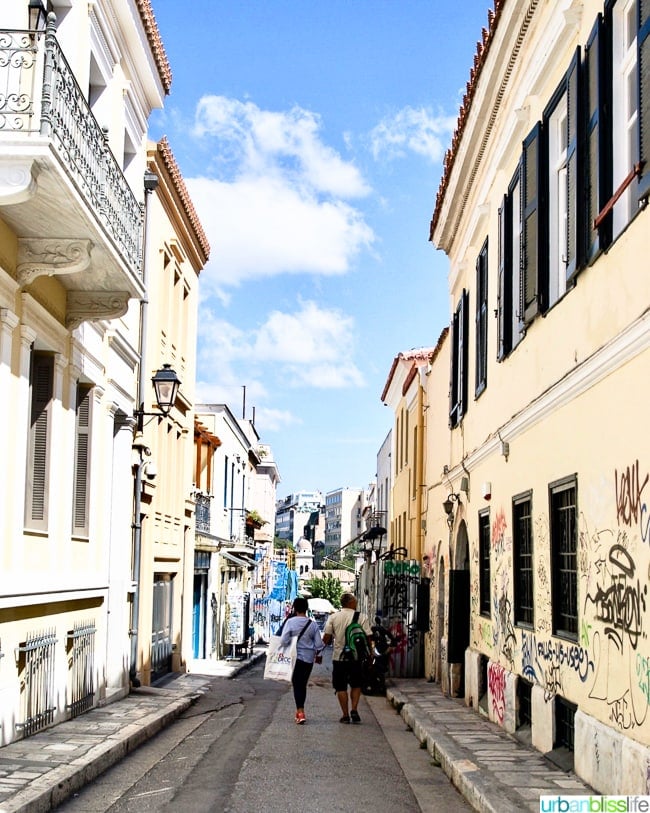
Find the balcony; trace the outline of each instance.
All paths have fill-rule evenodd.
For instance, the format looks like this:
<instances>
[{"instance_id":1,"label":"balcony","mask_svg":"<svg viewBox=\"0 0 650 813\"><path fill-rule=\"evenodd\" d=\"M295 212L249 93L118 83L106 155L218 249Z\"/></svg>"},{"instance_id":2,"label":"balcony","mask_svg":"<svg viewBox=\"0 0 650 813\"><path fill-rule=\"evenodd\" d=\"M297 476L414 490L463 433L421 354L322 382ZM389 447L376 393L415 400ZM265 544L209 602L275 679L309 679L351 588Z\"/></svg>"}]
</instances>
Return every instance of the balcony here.
<instances>
[{"instance_id":1,"label":"balcony","mask_svg":"<svg viewBox=\"0 0 650 813\"><path fill-rule=\"evenodd\" d=\"M43 275L55 276L66 290L67 299L66 324L71 329L87 318L110 318L125 313L129 298L142 296L142 240L143 210L133 194L56 40L54 21L51 17L44 32L0 31L0 216L18 236L17 282L24 288Z\"/></svg>"}]
</instances>

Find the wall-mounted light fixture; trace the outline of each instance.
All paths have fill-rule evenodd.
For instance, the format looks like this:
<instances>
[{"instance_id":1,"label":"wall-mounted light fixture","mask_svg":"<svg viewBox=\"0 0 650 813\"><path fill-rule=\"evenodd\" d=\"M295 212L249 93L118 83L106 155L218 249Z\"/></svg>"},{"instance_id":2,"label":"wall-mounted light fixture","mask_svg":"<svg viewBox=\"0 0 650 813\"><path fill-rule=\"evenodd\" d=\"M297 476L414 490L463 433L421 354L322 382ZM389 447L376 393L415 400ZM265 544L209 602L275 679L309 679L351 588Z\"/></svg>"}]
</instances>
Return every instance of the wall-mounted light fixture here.
<instances>
[{"instance_id":1,"label":"wall-mounted light fixture","mask_svg":"<svg viewBox=\"0 0 650 813\"><path fill-rule=\"evenodd\" d=\"M29 0L28 7L28 23L30 31L40 31L45 25L47 15L47 11L44 3L40 0Z\"/></svg>"},{"instance_id":2,"label":"wall-mounted light fixture","mask_svg":"<svg viewBox=\"0 0 650 813\"><path fill-rule=\"evenodd\" d=\"M501 453L507 461L509 456L509 443L506 441L501 441Z\"/></svg>"},{"instance_id":3,"label":"wall-mounted light fixture","mask_svg":"<svg viewBox=\"0 0 650 813\"><path fill-rule=\"evenodd\" d=\"M386 535L386 529L379 526L373 526L362 536L361 544L364 552L370 556L374 553L379 553L381 549L383 537Z\"/></svg>"},{"instance_id":4,"label":"wall-mounted light fixture","mask_svg":"<svg viewBox=\"0 0 650 813\"><path fill-rule=\"evenodd\" d=\"M157 404L159 412L153 413L146 412L143 407L139 409L134 410L134 415L138 420L138 430L142 431L142 419L144 416L155 417L166 417L174 406L176 398L181 382L176 373L172 368L170 364L163 364L162 368L156 371L151 380L153 385Z\"/></svg>"},{"instance_id":5,"label":"wall-mounted light fixture","mask_svg":"<svg viewBox=\"0 0 650 813\"><path fill-rule=\"evenodd\" d=\"M448 495L447 499L443 503L443 508L445 512L447 520L447 523L450 528L453 526L454 518L454 503L456 502L460 503L460 495L452 492Z\"/></svg>"}]
</instances>

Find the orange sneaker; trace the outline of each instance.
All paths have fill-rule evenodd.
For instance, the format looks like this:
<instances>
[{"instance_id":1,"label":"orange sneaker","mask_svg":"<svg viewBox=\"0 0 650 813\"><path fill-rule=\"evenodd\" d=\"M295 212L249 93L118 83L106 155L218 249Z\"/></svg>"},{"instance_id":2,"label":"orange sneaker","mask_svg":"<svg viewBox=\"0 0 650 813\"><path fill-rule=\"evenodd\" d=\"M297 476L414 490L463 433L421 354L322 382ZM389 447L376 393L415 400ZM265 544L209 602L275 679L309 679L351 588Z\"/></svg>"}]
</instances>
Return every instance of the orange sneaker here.
<instances>
[{"instance_id":1,"label":"orange sneaker","mask_svg":"<svg viewBox=\"0 0 650 813\"><path fill-rule=\"evenodd\" d=\"M295 718L296 724L302 725L306 722L306 718L304 712L300 711L298 711Z\"/></svg>"}]
</instances>

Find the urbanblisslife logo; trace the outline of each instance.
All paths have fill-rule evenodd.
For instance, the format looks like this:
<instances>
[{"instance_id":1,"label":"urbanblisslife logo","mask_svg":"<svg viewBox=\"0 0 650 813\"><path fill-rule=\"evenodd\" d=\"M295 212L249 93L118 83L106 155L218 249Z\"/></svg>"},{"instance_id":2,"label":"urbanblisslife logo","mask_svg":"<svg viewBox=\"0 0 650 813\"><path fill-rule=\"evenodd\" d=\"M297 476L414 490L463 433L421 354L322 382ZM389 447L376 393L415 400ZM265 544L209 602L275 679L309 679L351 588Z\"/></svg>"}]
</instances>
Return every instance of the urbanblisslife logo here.
<instances>
[{"instance_id":1,"label":"urbanblisslife logo","mask_svg":"<svg viewBox=\"0 0 650 813\"><path fill-rule=\"evenodd\" d=\"M545 795L540 797L540 813L650 813L650 796L644 795L626 796L592 795L588 796L582 795L554 796Z\"/></svg>"}]
</instances>

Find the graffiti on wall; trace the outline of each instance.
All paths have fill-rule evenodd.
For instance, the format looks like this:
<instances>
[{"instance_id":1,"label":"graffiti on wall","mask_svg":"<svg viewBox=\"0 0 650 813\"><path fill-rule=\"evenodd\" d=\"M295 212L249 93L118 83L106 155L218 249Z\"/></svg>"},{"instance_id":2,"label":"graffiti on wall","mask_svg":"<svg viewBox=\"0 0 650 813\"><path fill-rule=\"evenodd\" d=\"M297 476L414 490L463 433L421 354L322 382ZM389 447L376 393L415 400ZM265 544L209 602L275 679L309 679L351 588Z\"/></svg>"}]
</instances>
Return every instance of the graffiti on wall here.
<instances>
[{"instance_id":1,"label":"graffiti on wall","mask_svg":"<svg viewBox=\"0 0 650 813\"><path fill-rule=\"evenodd\" d=\"M614 475L615 479L615 486L617 521L618 525L624 525L629 527L638 526L642 542L650 542L650 517L647 504L644 500L644 492L650 480L649 472L641 473L638 458L634 464L621 470L615 469Z\"/></svg>"},{"instance_id":2,"label":"graffiti on wall","mask_svg":"<svg viewBox=\"0 0 650 813\"><path fill-rule=\"evenodd\" d=\"M565 695L564 672L573 672L583 684L587 681L590 674L594 672L594 663L588 650L583 646L557 640L538 639L535 633L522 631L521 665L522 675L543 688L545 699L550 700L557 694Z\"/></svg>"},{"instance_id":3,"label":"graffiti on wall","mask_svg":"<svg viewBox=\"0 0 650 813\"><path fill-rule=\"evenodd\" d=\"M505 696L506 688L506 671L502 665L493 662L489 662L487 673L488 685L488 694L490 705L491 715L495 721L502 725L504 721L506 702Z\"/></svg>"},{"instance_id":4,"label":"graffiti on wall","mask_svg":"<svg viewBox=\"0 0 650 813\"><path fill-rule=\"evenodd\" d=\"M650 680L648 659L640 647L648 637L644 625L648 608L648 591L647 580L638 567L628 529L644 516L642 494L648 478L639 479L638 460L634 466L626 468L622 474L615 472L618 528L589 532L586 527L586 521L582 518L581 544L586 550L584 556L587 572L582 574L585 581L584 615L593 621L589 629L596 665L594 678L588 697L607 703L609 721L623 731L645 724L650 706Z\"/></svg>"}]
</instances>

